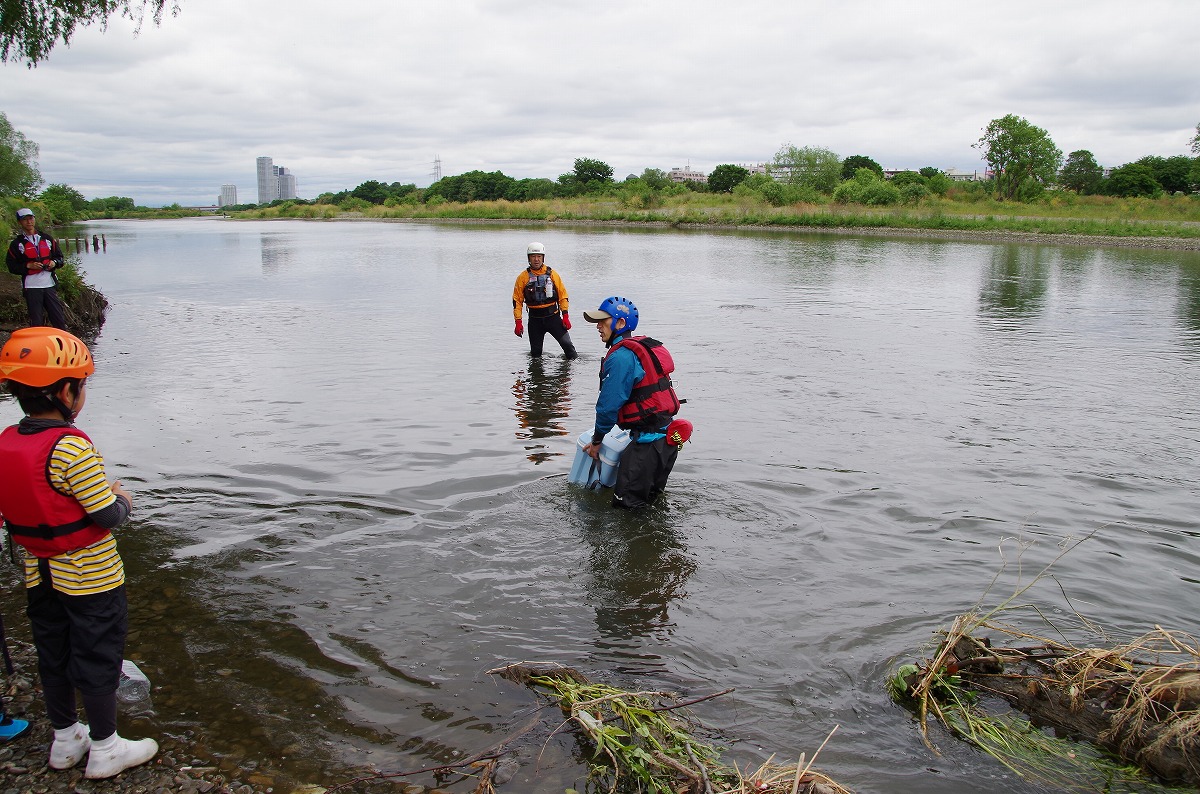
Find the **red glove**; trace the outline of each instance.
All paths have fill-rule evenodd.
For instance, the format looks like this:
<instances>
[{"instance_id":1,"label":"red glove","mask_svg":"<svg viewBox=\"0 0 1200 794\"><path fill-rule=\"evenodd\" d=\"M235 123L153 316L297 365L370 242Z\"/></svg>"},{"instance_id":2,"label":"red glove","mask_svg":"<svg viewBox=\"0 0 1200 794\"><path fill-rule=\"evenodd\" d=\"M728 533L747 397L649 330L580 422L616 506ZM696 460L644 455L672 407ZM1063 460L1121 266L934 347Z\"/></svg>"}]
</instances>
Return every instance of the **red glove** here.
<instances>
[{"instance_id":1,"label":"red glove","mask_svg":"<svg viewBox=\"0 0 1200 794\"><path fill-rule=\"evenodd\" d=\"M572 327L567 311L562 311L562 323L565 329L570 330Z\"/></svg>"},{"instance_id":2,"label":"red glove","mask_svg":"<svg viewBox=\"0 0 1200 794\"><path fill-rule=\"evenodd\" d=\"M514 334L518 336L518 337L523 336L524 328L523 323L521 319L516 319L515 321Z\"/></svg>"}]
</instances>

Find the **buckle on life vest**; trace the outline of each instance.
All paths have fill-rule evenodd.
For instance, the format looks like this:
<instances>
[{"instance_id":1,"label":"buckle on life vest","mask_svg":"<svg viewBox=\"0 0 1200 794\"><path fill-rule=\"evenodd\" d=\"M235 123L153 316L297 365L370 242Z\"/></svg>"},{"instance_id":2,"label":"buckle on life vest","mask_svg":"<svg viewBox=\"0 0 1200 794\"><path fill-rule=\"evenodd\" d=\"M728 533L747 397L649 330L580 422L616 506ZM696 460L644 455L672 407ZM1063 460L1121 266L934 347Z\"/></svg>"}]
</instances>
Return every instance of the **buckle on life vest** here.
<instances>
[{"instance_id":1,"label":"buckle on life vest","mask_svg":"<svg viewBox=\"0 0 1200 794\"><path fill-rule=\"evenodd\" d=\"M690 439L693 432L693 426L691 422L685 419L674 419L668 426L666 432L666 442L674 446L681 447Z\"/></svg>"}]
</instances>

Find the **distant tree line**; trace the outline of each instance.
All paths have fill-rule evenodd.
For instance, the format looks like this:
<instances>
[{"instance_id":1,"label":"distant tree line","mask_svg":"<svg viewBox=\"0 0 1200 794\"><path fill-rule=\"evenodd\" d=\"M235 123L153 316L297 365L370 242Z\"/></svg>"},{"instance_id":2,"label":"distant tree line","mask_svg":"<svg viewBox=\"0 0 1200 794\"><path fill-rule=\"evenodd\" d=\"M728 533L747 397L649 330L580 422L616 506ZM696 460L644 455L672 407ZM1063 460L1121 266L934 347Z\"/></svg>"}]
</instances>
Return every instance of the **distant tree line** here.
<instances>
[{"instance_id":1,"label":"distant tree line","mask_svg":"<svg viewBox=\"0 0 1200 794\"><path fill-rule=\"evenodd\" d=\"M705 182L674 182L664 170L651 168L615 181L612 167L599 159L577 157L572 170L556 178L515 178L498 171L473 171L441 178L425 189L414 184L369 180L350 190L323 193L311 202L301 199L277 200L268 205L327 204L349 212L374 206L425 205L503 200L513 202L585 196L615 197L628 207L653 208L669 197L694 192L728 194L763 201L774 206L829 202L880 206L918 202L931 196L994 197L1011 201L1032 201L1052 188L1084 195L1161 197L1166 194L1200 194L1200 124L1188 144L1193 156L1147 156L1105 172L1089 150L1072 151L1065 159L1046 131L1012 114L993 120L976 143L989 167L988 180L956 184L937 167L888 174L872 157L858 154L843 158L825 147L783 145L759 173L735 164L718 164ZM55 183L45 187L36 162L38 148L0 114L0 203L10 210L23 204L36 204L39 217L51 225L86 218L188 212L177 205L155 209L137 206L132 198L115 196L88 199L69 184ZM234 211L260 207L252 203L223 208Z\"/></svg>"},{"instance_id":2,"label":"distant tree line","mask_svg":"<svg viewBox=\"0 0 1200 794\"><path fill-rule=\"evenodd\" d=\"M1010 200L1031 200L1050 187L1057 187L1083 195L1105 195L1121 197L1159 197L1165 194L1186 194L1200 192L1200 156L1189 157L1184 155L1165 157L1150 155L1112 169L1107 176L1091 151L1085 150L1072 151L1065 159L1046 131L1017 116L1010 114L989 123L976 147L981 149L992 173L992 181L997 196ZM1189 144L1193 155L1200 155L1200 123Z\"/></svg>"}]
</instances>

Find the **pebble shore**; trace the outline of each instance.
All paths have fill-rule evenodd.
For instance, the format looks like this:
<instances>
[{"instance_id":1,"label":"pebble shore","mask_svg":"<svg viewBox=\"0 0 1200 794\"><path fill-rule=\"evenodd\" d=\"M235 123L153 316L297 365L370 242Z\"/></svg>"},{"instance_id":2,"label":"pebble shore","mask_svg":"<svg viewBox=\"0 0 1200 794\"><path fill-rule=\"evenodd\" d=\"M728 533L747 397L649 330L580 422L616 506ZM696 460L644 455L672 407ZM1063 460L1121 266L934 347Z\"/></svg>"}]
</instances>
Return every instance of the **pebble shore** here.
<instances>
[{"instance_id":1,"label":"pebble shore","mask_svg":"<svg viewBox=\"0 0 1200 794\"><path fill-rule=\"evenodd\" d=\"M0 744L0 794L162 794L168 792L192 794L320 794L326 790L315 786L278 785L274 779L206 758L198 758L186 744L168 736L152 736L159 742L160 751L152 761L104 780L84 779L85 760L71 770L52 770L48 765L52 731L43 706L36 671L36 653L32 645L9 637L8 644L15 668L13 675L6 678L3 693L4 709L11 716L29 720L31 729L21 737ZM143 738L140 734L130 731L130 738Z\"/></svg>"}]
</instances>

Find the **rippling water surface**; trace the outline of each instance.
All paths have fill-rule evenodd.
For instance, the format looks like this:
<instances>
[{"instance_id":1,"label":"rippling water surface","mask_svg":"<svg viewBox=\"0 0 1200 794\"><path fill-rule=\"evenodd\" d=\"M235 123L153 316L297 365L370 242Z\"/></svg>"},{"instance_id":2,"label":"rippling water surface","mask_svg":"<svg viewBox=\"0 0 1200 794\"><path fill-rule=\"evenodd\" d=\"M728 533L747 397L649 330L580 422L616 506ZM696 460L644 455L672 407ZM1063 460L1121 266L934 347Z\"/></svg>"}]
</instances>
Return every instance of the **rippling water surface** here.
<instances>
[{"instance_id":1,"label":"rippling water surface","mask_svg":"<svg viewBox=\"0 0 1200 794\"><path fill-rule=\"evenodd\" d=\"M81 423L135 495L135 520L119 534L131 581L131 651L156 683L154 731L188 736L216 754L286 780L337 784L361 768L397 771L431 766L487 748L524 725L535 699L485 671L513 661L558 661L625 688L660 688L696 696L731 687L736 691L695 709L741 764L811 754L837 725L816 766L858 792L1037 791L1008 777L1000 766L943 736L938 757L923 746L909 714L888 701L882 682L997 582L987 600L993 605L1060 553L1063 542L1096 533L1054 565L1057 581L1037 585L1024 600L1064 610L1059 584L1076 610L1119 634L1163 626L1195 631L1200 597L1200 524L1196 517L1200 421L1200 255L1187 253L815 236L371 223L204 221L91 223L109 244L82 264L113 306L95 350L98 368ZM611 293L631 297L642 311L640 330L668 343L677 363L676 386L696 427L660 507L630 516L566 482L578 435L590 427L602 346L581 312ZM570 290L579 361L564 362L551 339L541 362L512 333L510 290L529 240L541 240ZM579 750L551 718L526 742L514 791L559 792L580 778Z\"/></svg>"}]
</instances>

